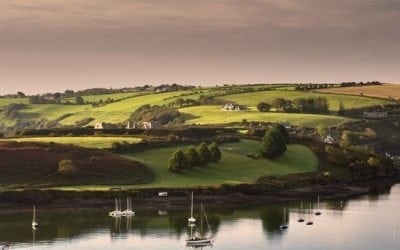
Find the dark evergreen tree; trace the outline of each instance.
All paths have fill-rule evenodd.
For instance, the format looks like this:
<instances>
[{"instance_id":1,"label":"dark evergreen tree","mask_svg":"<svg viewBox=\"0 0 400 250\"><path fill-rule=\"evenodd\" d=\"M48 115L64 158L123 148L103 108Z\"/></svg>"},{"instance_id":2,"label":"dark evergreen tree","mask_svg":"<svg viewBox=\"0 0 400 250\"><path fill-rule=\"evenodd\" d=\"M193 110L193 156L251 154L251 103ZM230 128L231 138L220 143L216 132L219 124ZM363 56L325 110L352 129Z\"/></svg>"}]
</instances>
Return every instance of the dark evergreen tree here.
<instances>
[{"instance_id":1,"label":"dark evergreen tree","mask_svg":"<svg viewBox=\"0 0 400 250\"><path fill-rule=\"evenodd\" d=\"M286 144L289 144L290 140L290 136L289 133L285 127L281 124L277 124L276 126L275 124L276 129L280 132L284 139Z\"/></svg>"},{"instance_id":2,"label":"dark evergreen tree","mask_svg":"<svg viewBox=\"0 0 400 250\"><path fill-rule=\"evenodd\" d=\"M272 159L273 160L284 154L286 152L287 148L284 136L283 136L279 130L278 126L275 126L269 130L264 137L262 141L261 148L261 154L266 158Z\"/></svg>"}]
</instances>

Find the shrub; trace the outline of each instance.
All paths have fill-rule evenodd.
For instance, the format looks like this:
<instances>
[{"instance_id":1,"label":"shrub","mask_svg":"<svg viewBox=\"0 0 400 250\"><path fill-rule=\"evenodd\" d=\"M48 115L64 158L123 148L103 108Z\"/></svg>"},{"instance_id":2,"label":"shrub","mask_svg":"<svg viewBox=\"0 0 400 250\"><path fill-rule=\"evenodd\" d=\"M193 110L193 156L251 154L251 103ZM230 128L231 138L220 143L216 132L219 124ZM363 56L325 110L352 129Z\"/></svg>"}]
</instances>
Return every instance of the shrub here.
<instances>
[{"instance_id":1,"label":"shrub","mask_svg":"<svg viewBox=\"0 0 400 250\"><path fill-rule=\"evenodd\" d=\"M74 176L77 174L78 170L71 160L60 160L58 168L57 173L63 176Z\"/></svg>"},{"instance_id":2,"label":"shrub","mask_svg":"<svg viewBox=\"0 0 400 250\"><path fill-rule=\"evenodd\" d=\"M261 112L268 112L270 110L271 106L270 104L263 102L261 102L257 104L257 109Z\"/></svg>"},{"instance_id":3,"label":"shrub","mask_svg":"<svg viewBox=\"0 0 400 250\"><path fill-rule=\"evenodd\" d=\"M201 161L201 160L195 147L194 146L190 146L186 149L185 154L185 155L191 167L194 167L198 165Z\"/></svg>"},{"instance_id":4,"label":"shrub","mask_svg":"<svg viewBox=\"0 0 400 250\"><path fill-rule=\"evenodd\" d=\"M185 169L189 167L189 163L188 160L185 155L181 149L177 149L179 150L176 150L172 157L169 160L169 167L170 171L175 172L180 172Z\"/></svg>"},{"instance_id":5,"label":"shrub","mask_svg":"<svg viewBox=\"0 0 400 250\"><path fill-rule=\"evenodd\" d=\"M213 158L211 153L209 149L206 144L207 143L203 143L197 148L197 152L199 156L200 160L200 166L205 166L209 163L213 161Z\"/></svg>"},{"instance_id":6,"label":"shrub","mask_svg":"<svg viewBox=\"0 0 400 250\"><path fill-rule=\"evenodd\" d=\"M219 161L221 159L222 155L222 154L216 142L213 142L208 148L211 153L212 159L215 162Z\"/></svg>"}]
</instances>

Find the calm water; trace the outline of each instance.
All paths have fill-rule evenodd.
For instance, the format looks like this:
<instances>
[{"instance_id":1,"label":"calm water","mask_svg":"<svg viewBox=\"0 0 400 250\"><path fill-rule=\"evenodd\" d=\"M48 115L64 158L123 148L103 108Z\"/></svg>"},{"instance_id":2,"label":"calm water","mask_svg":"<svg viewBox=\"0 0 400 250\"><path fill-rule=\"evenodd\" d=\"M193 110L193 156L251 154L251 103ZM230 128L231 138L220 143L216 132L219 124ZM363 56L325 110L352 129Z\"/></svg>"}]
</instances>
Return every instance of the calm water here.
<instances>
[{"instance_id":1,"label":"calm water","mask_svg":"<svg viewBox=\"0 0 400 250\"><path fill-rule=\"evenodd\" d=\"M299 216L297 203L270 205L248 208L207 210L214 241L214 246L207 249L400 249L400 231L395 235L395 227L400 226L400 185L396 185L380 194L363 196L355 199L321 202L322 215L311 217L315 224L311 226L296 222ZM34 233L31 229L31 213L0 213L0 242L5 241L13 243L12 249L162 249L185 249L185 240L188 236L187 221L187 211L156 211L152 212L140 211L138 215L129 220L125 218L118 220L108 217L106 211L45 212L39 210L38 215L42 227ZM283 220L283 213L285 205L288 209L289 228L285 231L278 230Z\"/></svg>"}]
</instances>

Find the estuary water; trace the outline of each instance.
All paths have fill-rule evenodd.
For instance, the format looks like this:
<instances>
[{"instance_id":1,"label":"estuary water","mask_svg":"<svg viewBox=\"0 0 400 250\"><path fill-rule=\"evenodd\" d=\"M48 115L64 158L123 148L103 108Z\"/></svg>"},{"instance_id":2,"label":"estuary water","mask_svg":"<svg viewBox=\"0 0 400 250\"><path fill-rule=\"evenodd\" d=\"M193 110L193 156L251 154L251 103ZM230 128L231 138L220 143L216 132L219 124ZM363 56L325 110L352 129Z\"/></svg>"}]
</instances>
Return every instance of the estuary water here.
<instances>
[{"instance_id":1,"label":"estuary water","mask_svg":"<svg viewBox=\"0 0 400 250\"><path fill-rule=\"evenodd\" d=\"M299 213L300 202L281 204L268 204L254 207L206 209L211 229L205 227L204 231L214 239L213 245L202 249L359 249L400 249L400 217L400 185L395 185L379 193L343 200L321 201L319 210L323 213L319 216L309 216L309 201L303 201L305 211ZM31 213L24 212L6 213L0 213L0 242L9 242L12 249L83 249L87 250L96 249L187 249L185 240L189 237L190 232L187 225L188 210L137 211L137 215L131 218L113 218L108 216L108 211L98 210L66 211L43 211L39 209L37 214L41 227L34 232L31 228ZM280 230L280 225L284 223L285 216L288 222L288 229ZM305 222L297 223L299 216L304 218ZM313 220L314 225L305 225L308 220ZM315 201L312 205L315 213L317 205ZM288 213L284 216L285 206Z\"/></svg>"}]
</instances>

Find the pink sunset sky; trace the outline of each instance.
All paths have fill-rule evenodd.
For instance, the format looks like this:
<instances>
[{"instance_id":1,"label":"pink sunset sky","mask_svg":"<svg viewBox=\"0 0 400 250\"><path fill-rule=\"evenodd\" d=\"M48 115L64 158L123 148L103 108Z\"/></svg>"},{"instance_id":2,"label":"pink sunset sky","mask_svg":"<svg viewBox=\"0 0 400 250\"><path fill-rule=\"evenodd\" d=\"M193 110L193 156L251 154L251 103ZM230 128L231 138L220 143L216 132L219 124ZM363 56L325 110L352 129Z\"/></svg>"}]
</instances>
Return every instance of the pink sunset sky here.
<instances>
[{"instance_id":1,"label":"pink sunset sky","mask_svg":"<svg viewBox=\"0 0 400 250\"><path fill-rule=\"evenodd\" d=\"M95 87L121 87L148 84L176 83L203 85L212 85L226 83L321 82L359 81L377 80L387 82L399 82L400 54L400 1L394 0L203 0L7 0L0 0L0 94L22 91L29 93L38 93Z\"/></svg>"}]
</instances>

